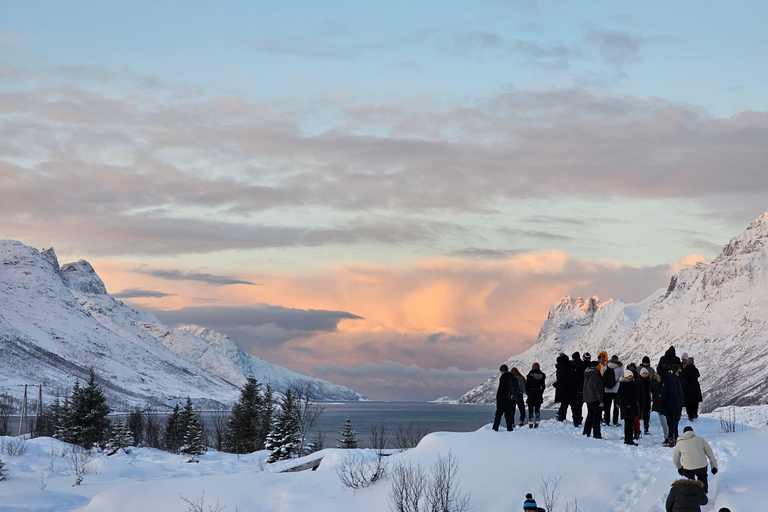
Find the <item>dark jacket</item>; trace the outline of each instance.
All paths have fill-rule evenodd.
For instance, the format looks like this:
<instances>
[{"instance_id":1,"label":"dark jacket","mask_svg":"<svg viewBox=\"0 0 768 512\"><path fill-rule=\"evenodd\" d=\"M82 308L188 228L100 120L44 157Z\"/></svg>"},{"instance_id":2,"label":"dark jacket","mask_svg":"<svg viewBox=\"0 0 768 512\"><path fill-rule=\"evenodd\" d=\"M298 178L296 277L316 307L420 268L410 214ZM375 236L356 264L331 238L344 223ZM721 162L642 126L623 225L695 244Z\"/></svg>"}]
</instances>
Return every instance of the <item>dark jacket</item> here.
<instances>
[{"instance_id":1,"label":"dark jacket","mask_svg":"<svg viewBox=\"0 0 768 512\"><path fill-rule=\"evenodd\" d=\"M675 377L664 368L660 368L659 374L661 375L662 383L660 396L659 411L662 415L673 417L678 417L681 410L681 403L679 398L677 380Z\"/></svg>"},{"instance_id":2,"label":"dark jacket","mask_svg":"<svg viewBox=\"0 0 768 512\"><path fill-rule=\"evenodd\" d=\"M629 420L638 415L637 388L634 381L622 376L619 380L619 388L617 393L617 397L621 412L622 419Z\"/></svg>"},{"instance_id":3,"label":"dark jacket","mask_svg":"<svg viewBox=\"0 0 768 512\"><path fill-rule=\"evenodd\" d=\"M584 372L588 365L582 360L575 361L573 360L571 361L572 367L572 383L573 381L574 392L579 393L583 393Z\"/></svg>"},{"instance_id":4,"label":"dark jacket","mask_svg":"<svg viewBox=\"0 0 768 512\"><path fill-rule=\"evenodd\" d=\"M514 386L513 382L516 377L508 371L502 374L499 379L499 384L496 397L497 404L501 404L507 401L510 386Z\"/></svg>"},{"instance_id":5,"label":"dark jacket","mask_svg":"<svg viewBox=\"0 0 768 512\"><path fill-rule=\"evenodd\" d=\"M539 370L532 370L527 374L526 379L525 389L528 396L527 404L532 405L542 405L543 401L543 393L546 386L545 382L546 378L545 374Z\"/></svg>"},{"instance_id":6,"label":"dark jacket","mask_svg":"<svg viewBox=\"0 0 768 512\"><path fill-rule=\"evenodd\" d=\"M585 370L583 394L584 394L584 403L590 403L595 402L604 403L604 390L600 373L597 367L590 367Z\"/></svg>"},{"instance_id":7,"label":"dark jacket","mask_svg":"<svg viewBox=\"0 0 768 512\"><path fill-rule=\"evenodd\" d=\"M557 358L556 369L556 383L555 402L566 403L570 402L575 393L571 363L566 354L562 354Z\"/></svg>"},{"instance_id":8,"label":"dark jacket","mask_svg":"<svg viewBox=\"0 0 768 512\"><path fill-rule=\"evenodd\" d=\"M672 378L673 378L677 387L678 401L680 405L679 409L678 414L681 414L684 403L684 391L682 382L679 376L672 374Z\"/></svg>"},{"instance_id":9,"label":"dark jacket","mask_svg":"<svg viewBox=\"0 0 768 512\"><path fill-rule=\"evenodd\" d=\"M696 480L682 479L674 482L666 501L666 512L701 512L701 505L708 504L708 499L706 494L703 489L703 482Z\"/></svg>"},{"instance_id":10,"label":"dark jacket","mask_svg":"<svg viewBox=\"0 0 768 512\"><path fill-rule=\"evenodd\" d=\"M674 346L670 346L668 350L665 353L659 360L656 371L658 372L660 368L666 368L668 371L672 365L675 364L682 366L680 358L676 355Z\"/></svg>"},{"instance_id":11,"label":"dark jacket","mask_svg":"<svg viewBox=\"0 0 768 512\"><path fill-rule=\"evenodd\" d=\"M702 394L699 382L700 373L696 367L692 364L687 364L681 371L681 379L683 384L684 398L684 402L702 402Z\"/></svg>"},{"instance_id":12,"label":"dark jacket","mask_svg":"<svg viewBox=\"0 0 768 512\"><path fill-rule=\"evenodd\" d=\"M652 407L651 392L651 385L653 381L648 377L639 377L640 388L640 392L639 407L642 411L650 411Z\"/></svg>"},{"instance_id":13,"label":"dark jacket","mask_svg":"<svg viewBox=\"0 0 768 512\"><path fill-rule=\"evenodd\" d=\"M660 373L655 372L653 378L651 378L649 386L649 390L651 394L652 406L651 410L655 412L660 412L661 398L662 381L662 377Z\"/></svg>"}]
</instances>

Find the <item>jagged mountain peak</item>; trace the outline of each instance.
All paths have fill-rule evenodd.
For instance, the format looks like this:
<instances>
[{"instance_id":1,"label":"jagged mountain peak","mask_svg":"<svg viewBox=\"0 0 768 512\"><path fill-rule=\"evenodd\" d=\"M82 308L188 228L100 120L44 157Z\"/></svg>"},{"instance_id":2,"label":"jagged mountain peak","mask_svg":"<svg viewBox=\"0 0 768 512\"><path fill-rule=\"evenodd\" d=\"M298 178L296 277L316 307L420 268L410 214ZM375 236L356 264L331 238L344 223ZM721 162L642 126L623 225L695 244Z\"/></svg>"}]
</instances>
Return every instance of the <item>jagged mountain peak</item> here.
<instances>
[{"instance_id":1,"label":"jagged mountain peak","mask_svg":"<svg viewBox=\"0 0 768 512\"><path fill-rule=\"evenodd\" d=\"M748 225L744 232L731 239L728 244L724 247L721 253L715 261L717 261L728 258L732 256L742 254L742 255L754 253L765 249L768 238L768 210Z\"/></svg>"},{"instance_id":2,"label":"jagged mountain peak","mask_svg":"<svg viewBox=\"0 0 768 512\"><path fill-rule=\"evenodd\" d=\"M75 291L82 293L103 295L107 293L106 287L89 262L81 259L79 261L65 264L60 267L60 275L67 287Z\"/></svg>"},{"instance_id":3,"label":"jagged mountain peak","mask_svg":"<svg viewBox=\"0 0 768 512\"><path fill-rule=\"evenodd\" d=\"M49 248L41 251L41 254L45 260L49 262L56 273L60 273L60 267L57 256L54 251L53 247Z\"/></svg>"}]
</instances>

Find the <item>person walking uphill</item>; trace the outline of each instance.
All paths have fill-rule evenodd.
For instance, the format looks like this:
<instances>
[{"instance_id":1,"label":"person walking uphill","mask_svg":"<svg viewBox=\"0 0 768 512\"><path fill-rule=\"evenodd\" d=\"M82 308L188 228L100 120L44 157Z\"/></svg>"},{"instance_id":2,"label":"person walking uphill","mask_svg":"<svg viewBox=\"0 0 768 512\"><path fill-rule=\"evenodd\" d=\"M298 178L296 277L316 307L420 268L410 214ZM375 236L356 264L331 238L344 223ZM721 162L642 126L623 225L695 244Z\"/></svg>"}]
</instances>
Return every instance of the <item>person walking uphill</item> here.
<instances>
[{"instance_id":1,"label":"person walking uphill","mask_svg":"<svg viewBox=\"0 0 768 512\"><path fill-rule=\"evenodd\" d=\"M704 492L708 493L707 466L707 458L711 466L713 475L718 472L716 459L710 445L702 438L695 435L692 427L686 426L684 429L683 434L679 437L673 453L673 462L678 471L681 475L691 479L695 478L702 482Z\"/></svg>"},{"instance_id":2,"label":"person walking uphill","mask_svg":"<svg viewBox=\"0 0 768 512\"><path fill-rule=\"evenodd\" d=\"M546 384L545 385L546 375L540 369L539 362L534 362L531 370L526 377L525 386L527 396L529 428L538 428L540 420L540 408L543 402L543 394Z\"/></svg>"},{"instance_id":3,"label":"person walking uphill","mask_svg":"<svg viewBox=\"0 0 768 512\"><path fill-rule=\"evenodd\" d=\"M499 384L496 397L496 411L493 426L493 431L498 431L502 415L505 417L506 425L508 431L514 431L514 408L516 404L515 397L517 394L517 382L514 376L510 373L507 365L504 364L500 366L501 375L499 379Z\"/></svg>"},{"instance_id":4,"label":"person walking uphill","mask_svg":"<svg viewBox=\"0 0 768 512\"><path fill-rule=\"evenodd\" d=\"M594 438L598 439L602 438L600 429L601 415L600 410L603 405L604 397L604 390L600 373L598 369L598 362L593 362L585 371L583 392L584 394L584 400L587 404L587 416L584 423L583 435L590 436L592 433Z\"/></svg>"},{"instance_id":5,"label":"person walking uphill","mask_svg":"<svg viewBox=\"0 0 768 512\"><path fill-rule=\"evenodd\" d=\"M666 512L701 512L701 505L708 504L708 498L703 489L702 483L698 481L689 479L681 479L674 482L667 498L665 506Z\"/></svg>"},{"instance_id":6,"label":"person walking uphill","mask_svg":"<svg viewBox=\"0 0 768 512\"><path fill-rule=\"evenodd\" d=\"M560 403L560 407L556 415L556 419L561 422L566 419L567 411L575 391L573 387L572 365L566 354L562 353L557 357L556 364L556 382L553 384L556 388L554 401Z\"/></svg>"}]
</instances>

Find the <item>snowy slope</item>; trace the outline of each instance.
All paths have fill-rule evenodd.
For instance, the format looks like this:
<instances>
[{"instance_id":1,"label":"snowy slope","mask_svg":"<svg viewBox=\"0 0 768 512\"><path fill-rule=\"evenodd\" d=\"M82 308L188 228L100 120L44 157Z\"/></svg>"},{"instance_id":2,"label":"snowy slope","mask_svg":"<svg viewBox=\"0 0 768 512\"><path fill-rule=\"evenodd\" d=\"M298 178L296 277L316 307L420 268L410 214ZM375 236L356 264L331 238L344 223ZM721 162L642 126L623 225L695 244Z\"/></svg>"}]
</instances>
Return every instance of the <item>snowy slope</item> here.
<instances>
[{"instance_id":1,"label":"snowy slope","mask_svg":"<svg viewBox=\"0 0 768 512\"><path fill-rule=\"evenodd\" d=\"M191 509L180 497L206 500L202 510L217 509L262 512L384 512L390 510L388 496L393 482L392 471L399 464L420 465L428 476L437 458L452 455L456 463L460 494L468 494L472 511L520 511L526 493L533 493L539 506L544 506L541 480L558 481L559 502L553 511L574 510L574 499L581 511L620 512L661 512L671 484L679 477L672 461L672 449L662 447L657 415L652 414L651 435L639 439L639 446L624 446L621 428L603 428L603 441L585 437L570 424L547 420L537 429L517 429L513 432L493 432L489 424L475 432L435 432L425 437L416 448L388 456L389 474L369 487L353 492L342 485L336 473L349 456L372 457L373 450L326 449L308 458L324 457L316 471L279 473L302 460L264 464L268 451L239 456L210 451L196 464L188 464L185 457L147 448L136 448L129 454L99 455L93 460L98 472L85 475L83 484L75 487L62 454L63 443L49 438L31 440L26 456L1 456L9 471L9 479L0 483L0 509L16 512L118 512L151 511L183 512ZM768 444L768 407L733 410L738 423L735 432L724 433L717 414L703 415L693 424L696 434L708 440L718 461L718 475L709 475L709 503L701 509L706 512L728 507L734 511L768 511L768 482L764 459ZM4 442L14 442L12 438L0 438ZM740 423L749 417L749 425Z\"/></svg>"},{"instance_id":2,"label":"snowy slope","mask_svg":"<svg viewBox=\"0 0 768 512\"><path fill-rule=\"evenodd\" d=\"M686 351L693 356L702 375L700 380L705 397L703 411L730 404L748 405L768 403L768 323L768 211L752 223L744 232L731 240L713 262L682 270L672 278L668 287L658 291L640 303L627 305L617 301L600 302L595 298L588 301L566 297L553 306L535 344L527 351L511 358L507 364L517 366L525 375L534 361L538 361L552 383L556 354L589 351L596 357L598 351L605 350L611 355L617 354L624 363L638 362L647 354L654 365L670 345L675 346L678 355ZM495 375L461 397L461 402L488 403L494 402L497 380ZM548 396L553 394L549 387Z\"/></svg>"},{"instance_id":3,"label":"snowy slope","mask_svg":"<svg viewBox=\"0 0 768 512\"><path fill-rule=\"evenodd\" d=\"M46 383L45 393L51 396L71 386L77 378L83 379L91 366L95 369L113 406L117 408L138 404L168 405L188 395L201 405L209 401L230 402L236 398L245 379L251 373L263 382L271 382L279 392L292 380L303 380L309 378L244 354L233 341L215 333L173 329L161 324L154 315L141 313L112 298L90 264L82 260L59 267L55 253L50 249L42 253L19 242L0 241L0 372L8 392L18 395L23 391L15 384ZM316 379L312 379L324 400L357 400L365 398L349 389Z\"/></svg>"}]
</instances>

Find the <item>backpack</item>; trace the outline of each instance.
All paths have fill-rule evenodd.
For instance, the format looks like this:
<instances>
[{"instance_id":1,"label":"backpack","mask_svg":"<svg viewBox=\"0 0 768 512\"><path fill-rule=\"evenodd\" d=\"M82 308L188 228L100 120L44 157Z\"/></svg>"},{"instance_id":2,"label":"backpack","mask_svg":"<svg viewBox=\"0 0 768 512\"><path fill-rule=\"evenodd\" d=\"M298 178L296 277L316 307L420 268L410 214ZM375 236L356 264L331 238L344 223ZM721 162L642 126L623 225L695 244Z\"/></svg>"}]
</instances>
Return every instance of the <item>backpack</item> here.
<instances>
[{"instance_id":1,"label":"backpack","mask_svg":"<svg viewBox=\"0 0 768 512\"><path fill-rule=\"evenodd\" d=\"M507 390L507 399L516 400L520 393L519 387L518 380L515 375L509 382Z\"/></svg>"},{"instance_id":2,"label":"backpack","mask_svg":"<svg viewBox=\"0 0 768 512\"><path fill-rule=\"evenodd\" d=\"M606 365L603 375L602 373L602 383L604 388L612 388L616 383L616 378L614 369Z\"/></svg>"}]
</instances>

